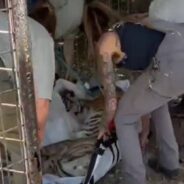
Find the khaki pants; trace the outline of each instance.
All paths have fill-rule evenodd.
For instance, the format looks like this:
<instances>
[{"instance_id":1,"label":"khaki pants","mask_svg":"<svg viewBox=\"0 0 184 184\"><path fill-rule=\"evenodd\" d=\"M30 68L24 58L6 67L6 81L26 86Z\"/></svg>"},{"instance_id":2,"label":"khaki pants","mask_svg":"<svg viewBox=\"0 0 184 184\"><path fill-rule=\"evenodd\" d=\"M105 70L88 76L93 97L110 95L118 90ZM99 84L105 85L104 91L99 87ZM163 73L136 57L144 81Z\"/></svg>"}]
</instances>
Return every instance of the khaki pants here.
<instances>
[{"instance_id":1,"label":"khaki pants","mask_svg":"<svg viewBox=\"0 0 184 184\"><path fill-rule=\"evenodd\" d=\"M178 145L177 145L167 104L174 97L181 95L184 91L184 85L182 85L184 80L184 36L184 27L180 26L170 25L165 22L154 22L156 26L160 28L164 27L170 28L161 44L153 62L150 66L132 85L120 101L115 119L121 152L122 156L123 170L125 180L125 184L146 184L146 173L142 157L136 123L140 117L146 114L151 113L156 130L158 147L160 152L159 157L160 164L164 167L171 170L178 169L179 167ZM155 60L158 61L158 68L155 70ZM172 31L174 27L178 31Z\"/></svg>"}]
</instances>

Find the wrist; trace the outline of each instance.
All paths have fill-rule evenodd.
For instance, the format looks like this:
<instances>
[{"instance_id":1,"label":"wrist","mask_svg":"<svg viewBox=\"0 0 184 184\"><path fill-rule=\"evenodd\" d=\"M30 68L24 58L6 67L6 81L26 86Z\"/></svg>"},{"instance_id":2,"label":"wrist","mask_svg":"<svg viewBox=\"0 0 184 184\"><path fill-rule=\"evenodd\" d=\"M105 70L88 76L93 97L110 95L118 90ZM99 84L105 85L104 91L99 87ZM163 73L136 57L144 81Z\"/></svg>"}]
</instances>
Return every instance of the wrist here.
<instances>
[{"instance_id":1,"label":"wrist","mask_svg":"<svg viewBox=\"0 0 184 184\"><path fill-rule=\"evenodd\" d=\"M44 127L38 127L38 136L39 142L42 142L44 138L44 135L45 131Z\"/></svg>"}]
</instances>

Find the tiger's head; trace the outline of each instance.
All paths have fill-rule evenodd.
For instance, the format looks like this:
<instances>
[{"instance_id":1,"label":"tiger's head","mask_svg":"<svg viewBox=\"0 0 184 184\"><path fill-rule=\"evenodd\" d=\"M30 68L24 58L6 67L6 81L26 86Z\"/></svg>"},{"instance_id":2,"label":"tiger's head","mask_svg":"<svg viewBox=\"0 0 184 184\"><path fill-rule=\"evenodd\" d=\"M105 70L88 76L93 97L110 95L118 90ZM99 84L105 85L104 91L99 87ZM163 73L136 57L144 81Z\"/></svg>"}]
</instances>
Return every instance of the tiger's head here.
<instances>
[{"instance_id":1,"label":"tiger's head","mask_svg":"<svg viewBox=\"0 0 184 184\"><path fill-rule=\"evenodd\" d=\"M72 114L77 117L80 121L83 121L86 116L87 112L89 111L89 107L86 105L85 101L78 98L77 97L74 92L74 91L66 89L59 92L59 93L63 102L65 106L66 111Z\"/></svg>"}]
</instances>

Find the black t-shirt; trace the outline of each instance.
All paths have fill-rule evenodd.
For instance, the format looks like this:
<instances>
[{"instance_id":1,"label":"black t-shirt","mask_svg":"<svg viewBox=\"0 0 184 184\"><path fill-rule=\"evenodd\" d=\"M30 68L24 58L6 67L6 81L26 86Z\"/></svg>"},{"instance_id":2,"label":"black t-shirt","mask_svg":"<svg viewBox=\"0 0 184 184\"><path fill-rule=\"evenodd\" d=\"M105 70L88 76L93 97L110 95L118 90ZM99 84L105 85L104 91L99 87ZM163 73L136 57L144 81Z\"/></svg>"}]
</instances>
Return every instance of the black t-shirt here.
<instances>
[{"instance_id":1,"label":"black t-shirt","mask_svg":"<svg viewBox=\"0 0 184 184\"><path fill-rule=\"evenodd\" d=\"M118 67L124 67L130 70L142 70L146 69L149 65L152 59L155 55L157 51L159 46L164 38L165 34L165 33L156 30L150 29L146 27L139 24L129 23L125 23L125 24L116 28L116 31L119 36L121 44L121 50L127 54L127 58L122 61L118 64Z\"/></svg>"}]
</instances>

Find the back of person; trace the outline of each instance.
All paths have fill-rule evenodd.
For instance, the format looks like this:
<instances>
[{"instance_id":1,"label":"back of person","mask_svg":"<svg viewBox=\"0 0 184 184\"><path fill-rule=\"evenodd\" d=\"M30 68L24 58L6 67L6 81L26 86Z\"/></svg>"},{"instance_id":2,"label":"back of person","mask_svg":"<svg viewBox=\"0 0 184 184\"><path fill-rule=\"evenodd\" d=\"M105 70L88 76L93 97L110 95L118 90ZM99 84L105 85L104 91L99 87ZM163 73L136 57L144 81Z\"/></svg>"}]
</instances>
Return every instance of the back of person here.
<instances>
[{"instance_id":1,"label":"back of person","mask_svg":"<svg viewBox=\"0 0 184 184\"><path fill-rule=\"evenodd\" d=\"M128 22L121 25L115 29L115 30L119 37L121 45L121 49L126 53L127 57L121 61L118 65L119 67L121 66L131 70L143 70L147 68L151 62L157 51L159 46L163 40L165 35L165 33L155 30L146 27L139 24L136 24Z\"/></svg>"},{"instance_id":2,"label":"back of person","mask_svg":"<svg viewBox=\"0 0 184 184\"><path fill-rule=\"evenodd\" d=\"M183 9L184 5L184 1L182 0L153 0L149 8L149 15L152 19L153 18L159 19L171 22L180 23L184 23L184 13Z\"/></svg>"},{"instance_id":3,"label":"back of person","mask_svg":"<svg viewBox=\"0 0 184 184\"><path fill-rule=\"evenodd\" d=\"M33 65L33 72L34 76L35 88L37 92L37 97L43 97L51 99L53 86L54 76L54 69L55 71L54 62L54 51L50 50L50 48L53 48L53 40L45 29L44 27L43 27L38 23L32 19L28 18L29 29L31 38L31 53ZM0 34L0 50L3 51L8 51L11 49L9 37L9 34ZM9 30L8 20L8 16L6 13L0 12L0 29L3 30ZM10 53L8 53L0 56L5 66L6 67L11 68L13 65L12 57ZM40 52L41 49L44 52ZM43 91L48 91L46 92Z\"/></svg>"},{"instance_id":4,"label":"back of person","mask_svg":"<svg viewBox=\"0 0 184 184\"><path fill-rule=\"evenodd\" d=\"M55 72L55 64L54 45L53 40L49 34L43 26L28 17L28 25L30 36L30 47L34 81L34 85L36 101L36 108L38 128L38 136L40 143L43 141L46 121L49 113L50 102L52 99L52 95L54 82ZM9 34L0 34L0 50L5 51L10 51L10 43ZM8 16L6 13L0 12L0 29L8 31ZM7 67L13 67L13 63L12 58L10 53L4 53L6 54L1 54L1 58L6 68Z\"/></svg>"}]
</instances>

